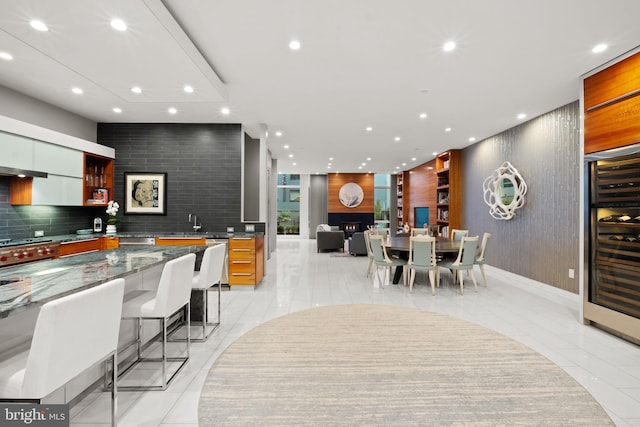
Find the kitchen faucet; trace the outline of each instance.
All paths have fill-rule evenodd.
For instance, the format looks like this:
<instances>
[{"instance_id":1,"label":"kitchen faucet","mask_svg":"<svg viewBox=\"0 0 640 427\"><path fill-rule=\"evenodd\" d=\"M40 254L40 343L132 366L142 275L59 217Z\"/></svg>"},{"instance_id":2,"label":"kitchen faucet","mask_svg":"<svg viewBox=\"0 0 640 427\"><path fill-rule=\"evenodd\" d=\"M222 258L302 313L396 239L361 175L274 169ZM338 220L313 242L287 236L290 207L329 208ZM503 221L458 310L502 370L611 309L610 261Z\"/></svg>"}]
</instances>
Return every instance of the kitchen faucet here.
<instances>
[{"instance_id":1,"label":"kitchen faucet","mask_svg":"<svg viewBox=\"0 0 640 427\"><path fill-rule=\"evenodd\" d=\"M193 227L194 231L197 231L201 229L202 228L201 224L197 224L197 216L194 214L189 213L189 222L191 222L193 216Z\"/></svg>"}]
</instances>

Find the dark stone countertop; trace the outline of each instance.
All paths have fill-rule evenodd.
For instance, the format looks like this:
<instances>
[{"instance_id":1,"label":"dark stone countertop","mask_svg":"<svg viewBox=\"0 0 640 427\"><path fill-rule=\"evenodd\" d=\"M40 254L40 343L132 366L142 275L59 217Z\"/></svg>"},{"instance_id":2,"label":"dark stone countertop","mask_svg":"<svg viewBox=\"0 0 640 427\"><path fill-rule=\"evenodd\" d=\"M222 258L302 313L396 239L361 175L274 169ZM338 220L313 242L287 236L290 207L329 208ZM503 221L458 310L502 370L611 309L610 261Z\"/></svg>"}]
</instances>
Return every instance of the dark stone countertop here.
<instances>
[{"instance_id":1,"label":"dark stone countertop","mask_svg":"<svg viewBox=\"0 0 640 427\"><path fill-rule=\"evenodd\" d=\"M173 238L193 238L218 239L228 239L234 237L249 237L264 236L262 232L247 233L243 232L238 232L231 234L224 232L206 232L202 233L196 232L122 232L114 234L97 233L87 234L73 234L53 236L47 236L43 238L55 242L68 242L79 241L103 237L121 237L125 238L129 237L144 238L166 237Z\"/></svg>"},{"instance_id":2,"label":"dark stone countertop","mask_svg":"<svg viewBox=\"0 0 640 427\"><path fill-rule=\"evenodd\" d=\"M197 253L205 250L206 246L128 246L123 248L80 254L70 257L40 261L0 269L0 280L21 279L17 283L0 285L0 318L5 318L25 310L37 307L51 300L99 285L113 279L128 276L179 257L188 253ZM90 238L90 235L77 237Z\"/></svg>"}]
</instances>

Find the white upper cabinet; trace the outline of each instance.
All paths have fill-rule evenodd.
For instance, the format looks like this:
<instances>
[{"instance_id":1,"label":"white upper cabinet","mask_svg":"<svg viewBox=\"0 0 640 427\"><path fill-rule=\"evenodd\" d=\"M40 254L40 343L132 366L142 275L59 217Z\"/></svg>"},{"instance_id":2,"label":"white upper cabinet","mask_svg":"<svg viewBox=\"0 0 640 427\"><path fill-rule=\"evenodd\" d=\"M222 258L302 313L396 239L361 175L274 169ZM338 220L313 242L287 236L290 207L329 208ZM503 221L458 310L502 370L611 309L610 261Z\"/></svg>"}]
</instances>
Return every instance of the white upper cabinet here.
<instances>
[{"instance_id":1,"label":"white upper cabinet","mask_svg":"<svg viewBox=\"0 0 640 427\"><path fill-rule=\"evenodd\" d=\"M0 132L0 166L19 169L25 169L32 170L33 166L34 140L10 133Z\"/></svg>"},{"instance_id":2,"label":"white upper cabinet","mask_svg":"<svg viewBox=\"0 0 640 427\"><path fill-rule=\"evenodd\" d=\"M82 206L83 182L82 178L69 177L49 174L48 178L33 178L32 195L32 205L78 206Z\"/></svg>"},{"instance_id":3,"label":"white upper cabinet","mask_svg":"<svg viewBox=\"0 0 640 427\"><path fill-rule=\"evenodd\" d=\"M52 174L66 176L82 178L83 174L83 152L73 149L44 142L36 141L34 148L34 161L33 170L42 171Z\"/></svg>"}]
</instances>

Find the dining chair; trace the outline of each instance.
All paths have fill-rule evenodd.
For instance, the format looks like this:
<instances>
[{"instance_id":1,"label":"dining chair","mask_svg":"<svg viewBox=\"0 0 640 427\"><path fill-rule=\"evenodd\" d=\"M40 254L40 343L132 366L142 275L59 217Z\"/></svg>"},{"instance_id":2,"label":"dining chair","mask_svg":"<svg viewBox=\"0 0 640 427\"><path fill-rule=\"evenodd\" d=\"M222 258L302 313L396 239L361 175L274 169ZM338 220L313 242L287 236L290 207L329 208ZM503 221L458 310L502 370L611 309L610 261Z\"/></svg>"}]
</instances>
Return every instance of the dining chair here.
<instances>
[{"instance_id":1,"label":"dining chair","mask_svg":"<svg viewBox=\"0 0 640 427\"><path fill-rule=\"evenodd\" d=\"M470 237L466 236L462 238L457 258L454 261L450 260L445 260L438 262L438 267L449 269L452 273L454 285L459 280L461 294L463 294L464 271L467 271L473 282L475 288L477 291L477 283L473 271L478 242L478 236Z\"/></svg>"},{"instance_id":2,"label":"dining chair","mask_svg":"<svg viewBox=\"0 0 640 427\"><path fill-rule=\"evenodd\" d=\"M428 236L430 235L428 226L424 228L412 228L411 231L411 236L425 235Z\"/></svg>"},{"instance_id":3,"label":"dining chair","mask_svg":"<svg viewBox=\"0 0 640 427\"><path fill-rule=\"evenodd\" d=\"M390 272L392 267L403 268L403 282L406 286L406 269L403 267L407 265L407 260L394 258L390 258L387 254L386 248L383 244L383 237L378 235L370 235L370 241L373 255L373 259L376 266L376 275L382 284L388 280L386 274L390 279ZM379 267L383 267L384 269L383 279L380 279L379 272Z\"/></svg>"},{"instance_id":4,"label":"dining chair","mask_svg":"<svg viewBox=\"0 0 640 427\"><path fill-rule=\"evenodd\" d=\"M143 362L161 362L161 385L123 385L119 387L122 391L165 390L175 377L182 369L190 358L190 302L192 279L195 266L196 254L190 253L175 259L167 261L163 268L158 286L155 291L147 291L124 303L122 311L122 318L133 318L136 322L134 342L129 345L136 345L136 359L122 372L121 376L125 375L130 369ZM185 318L187 335L186 342L186 355L177 357L167 357L167 338L170 318L186 308ZM156 320L160 322L161 358L142 357L142 328L143 320ZM180 363L173 374L167 379L167 362L176 362Z\"/></svg>"},{"instance_id":5,"label":"dining chair","mask_svg":"<svg viewBox=\"0 0 640 427\"><path fill-rule=\"evenodd\" d=\"M436 262L436 239L433 237L422 235L410 237L409 259L407 265L410 275L409 280L410 292L412 292L413 285L415 280L416 270L427 271L433 295L435 295L435 284L439 282L440 277L439 273L439 269Z\"/></svg>"},{"instance_id":6,"label":"dining chair","mask_svg":"<svg viewBox=\"0 0 640 427\"><path fill-rule=\"evenodd\" d=\"M203 302L201 307L202 311L202 338L192 338L192 341L202 342L207 340L210 334L216 330L220 325L221 311L221 280L224 267L226 252L226 244L219 244L207 248L204 252L199 272L195 273L192 279L192 289L198 291L202 292L202 296ZM211 323L208 322L208 293L214 285L217 285L218 302L217 307L217 322ZM206 326L214 326L207 334Z\"/></svg>"},{"instance_id":7,"label":"dining chair","mask_svg":"<svg viewBox=\"0 0 640 427\"><path fill-rule=\"evenodd\" d=\"M373 253L371 247L371 243L370 239L371 235L371 230L365 230L364 232L364 236L365 244L367 251L368 262L366 278L367 276L368 278L371 273L371 269L373 265Z\"/></svg>"},{"instance_id":8,"label":"dining chair","mask_svg":"<svg viewBox=\"0 0 640 427\"><path fill-rule=\"evenodd\" d=\"M455 229L451 229L451 240L455 242L460 242L462 238L468 236L469 232L468 230Z\"/></svg>"},{"instance_id":9,"label":"dining chair","mask_svg":"<svg viewBox=\"0 0 640 427\"><path fill-rule=\"evenodd\" d=\"M375 231L377 234L378 235L387 238L390 236L390 229L388 228L376 228Z\"/></svg>"},{"instance_id":10,"label":"dining chair","mask_svg":"<svg viewBox=\"0 0 640 427\"><path fill-rule=\"evenodd\" d=\"M488 241L492 234L485 232L482 239L474 264L479 266L483 279L484 286L486 287L487 285L485 271L484 267L486 263L485 254L486 249Z\"/></svg>"},{"instance_id":11,"label":"dining chair","mask_svg":"<svg viewBox=\"0 0 640 427\"><path fill-rule=\"evenodd\" d=\"M99 362L110 360L111 370L105 362L105 378L110 374L111 408L111 426L117 425L117 351L125 284L125 280L121 278L45 303L38 314L29 352L20 353L5 362L8 369L0 368L0 401L7 402L39 403L46 397Z\"/></svg>"}]
</instances>

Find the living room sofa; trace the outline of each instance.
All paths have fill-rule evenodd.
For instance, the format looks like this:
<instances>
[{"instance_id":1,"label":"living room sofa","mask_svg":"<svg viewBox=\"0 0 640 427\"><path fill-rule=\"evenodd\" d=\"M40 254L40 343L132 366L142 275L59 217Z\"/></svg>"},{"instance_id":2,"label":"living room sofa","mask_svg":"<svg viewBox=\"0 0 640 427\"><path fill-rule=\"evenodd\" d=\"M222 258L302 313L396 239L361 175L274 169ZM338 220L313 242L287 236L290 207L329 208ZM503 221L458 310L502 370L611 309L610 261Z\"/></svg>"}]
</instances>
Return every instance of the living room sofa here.
<instances>
[{"instance_id":1,"label":"living room sofa","mask_svg":"<svg viewBox=\"0 0 640 427\"><path fill-rule=\"evenodd\" d=\"M336 250L338 249L344 252L345 235L343 230L333 230L329 231L317 230L316 232L317 252L319 252L322 250Z\"/></svg>"},{"instance_id":2,"label":"living room sofa","mask_svg":"<svg viewBox=\"0 0 640 427\"><path fill-rule=\"evenodd\" d=\"M350 254L355 256L360 255L367 255L367 250L364 236L364 232L355 232L349 240L349 246L348 244Z\"/></svg>"}]
</instances>

